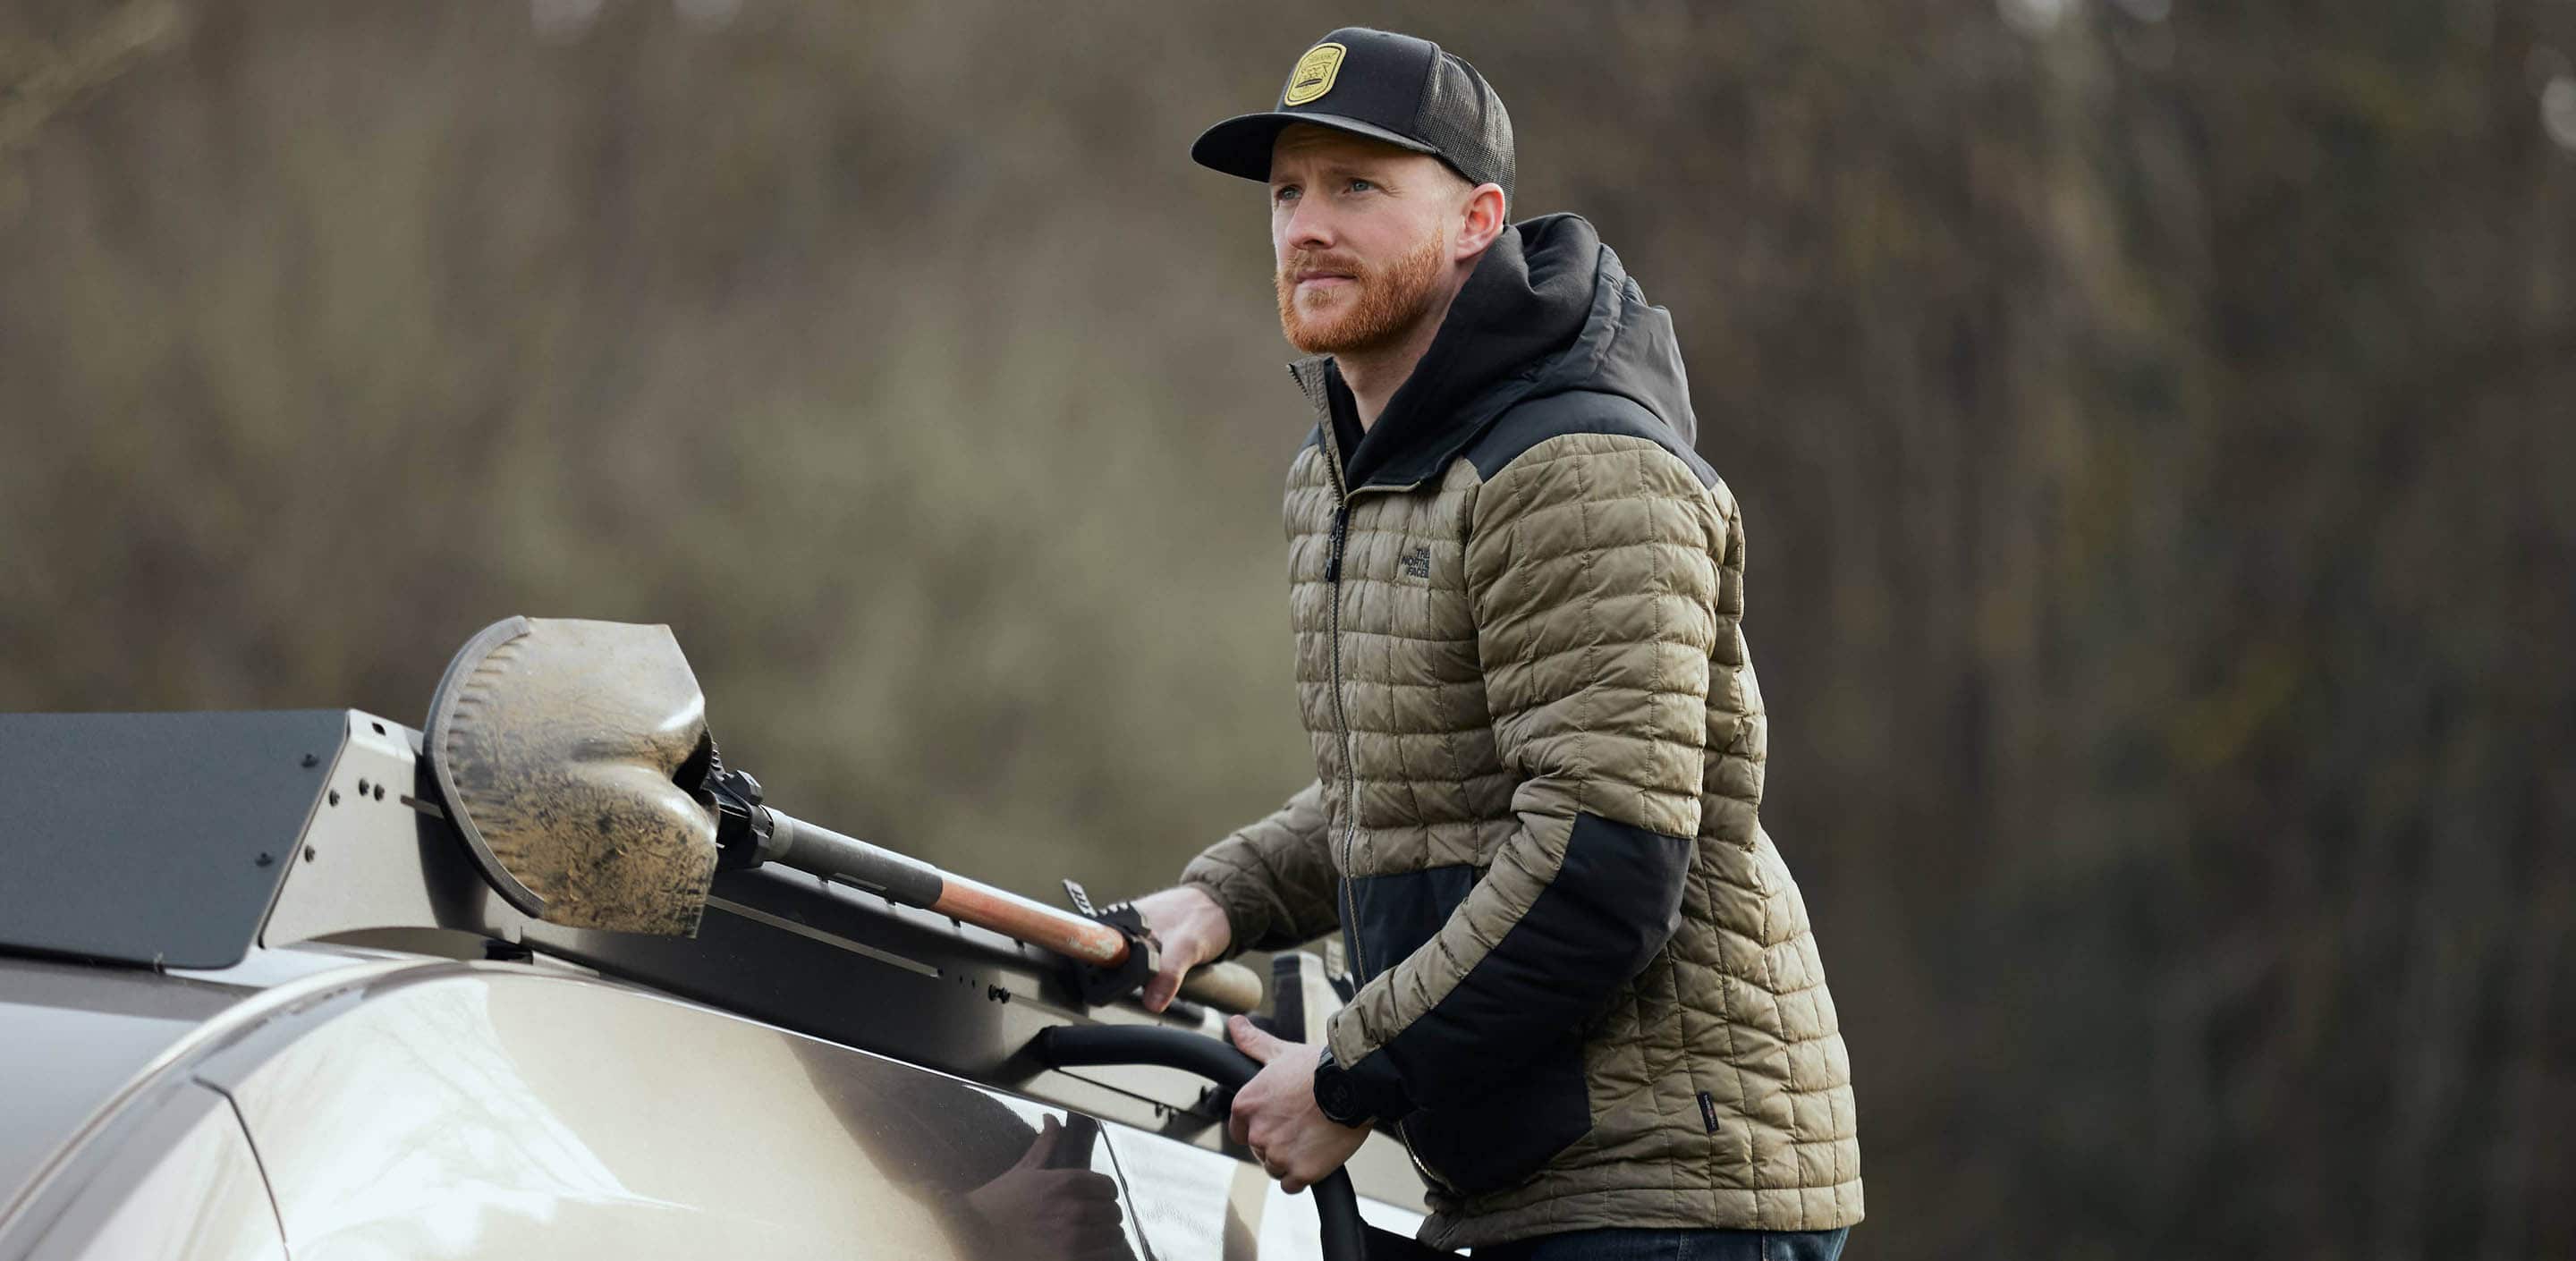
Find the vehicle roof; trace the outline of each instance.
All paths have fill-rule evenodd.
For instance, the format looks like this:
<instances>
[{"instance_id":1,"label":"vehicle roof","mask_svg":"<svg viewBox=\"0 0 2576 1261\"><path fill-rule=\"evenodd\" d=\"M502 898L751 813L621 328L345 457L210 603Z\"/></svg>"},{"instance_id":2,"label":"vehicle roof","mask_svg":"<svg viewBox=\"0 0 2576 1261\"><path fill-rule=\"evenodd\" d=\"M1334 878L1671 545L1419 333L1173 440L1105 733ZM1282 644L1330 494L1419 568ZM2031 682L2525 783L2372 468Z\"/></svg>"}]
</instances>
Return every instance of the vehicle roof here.
<instances>
[{"instance_id":1,"label":"vehicle roof","mask_svg":"<svg viewBox=\"0 0 2576 1261\"><path fill-rule=\"evenodd\" d=\"M111 1111L123 1091L221 1012L284 981L406 956L344 946L305 946L278 950L254 950L232 968L215 971L166 970L0 953L0 1030L0 1078L12 1085L0 1094L0 1209L4 1209L55 1154L71 1145L89 1124Z\"/></svg>"},{"instance_id":2,"label":"vehicle roof","mask_svg":"<svg viewBox=\"0 0 2576 1261\"><path fill-rule=\"evenodd\" d=\"M185 979L147 970L0 956L0 1027L11 1031L0 1043L0 1079L12 1083L0 1096L0 1204L13 1196L47 1158L157 1058L205 1020L255 990L237 986Z\"/></svg>"}]
</instances>

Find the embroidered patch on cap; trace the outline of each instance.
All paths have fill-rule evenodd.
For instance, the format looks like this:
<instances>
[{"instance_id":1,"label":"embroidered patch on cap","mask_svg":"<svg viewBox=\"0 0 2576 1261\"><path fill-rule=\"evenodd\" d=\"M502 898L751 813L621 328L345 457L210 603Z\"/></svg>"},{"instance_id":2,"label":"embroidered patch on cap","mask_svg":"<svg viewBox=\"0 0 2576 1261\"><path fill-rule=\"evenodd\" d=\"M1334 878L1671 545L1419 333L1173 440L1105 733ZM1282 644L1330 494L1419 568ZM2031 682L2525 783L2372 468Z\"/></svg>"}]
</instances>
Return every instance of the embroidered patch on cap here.
<instances>
[{"instance_id":1,"label":"embroidered patch on cap","mask_svg":"<svg viewBox=\"0 0 2576 1261\"><path fill-rule=\"evenodd\" d=\"M1301 57L1294 67L1282 103L1291 106L1301 105L1318 99L1331 90L1347 50L1341 43L1327 42L1314 47Z\"/></svg>"}]
</instances>

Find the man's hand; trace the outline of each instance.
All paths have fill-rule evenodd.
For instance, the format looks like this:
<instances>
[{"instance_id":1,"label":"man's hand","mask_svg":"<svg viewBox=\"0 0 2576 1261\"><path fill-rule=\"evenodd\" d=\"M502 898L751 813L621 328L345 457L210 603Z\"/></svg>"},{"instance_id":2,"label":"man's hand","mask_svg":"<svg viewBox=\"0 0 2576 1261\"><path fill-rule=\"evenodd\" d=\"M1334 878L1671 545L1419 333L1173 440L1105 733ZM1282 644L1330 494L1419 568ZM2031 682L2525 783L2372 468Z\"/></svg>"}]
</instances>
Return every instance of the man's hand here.
<instances>
[{"instance_id":1,"label":"man's hand","mask_svg":"<svg viewBox=\"0 0 2576 1261\"><path fill-rule=\"evenodd\" d=\"M984 1246L977 1253L998 1261L1131 1261L1133 1253L1126 1245L1116 1184L1109 1176L1084 1168L1050 1168L1066 1138L1064 1128L1049 1116L1021 1159L997 1178L963 1196L977 1221Z\"/></svg>"},{"instance_id":2,"label":"man's hand","mask_svg":"<svg viewBox=\"0 0 2576 1261\"><path fill-rule=\"evenodd\" d=\"M1229 1036L1237 1047L1265 1065L1261 1072L1235 1095L1229 1126L1233 1139L1248 1146L1285 1192L1295 1194L1343 1165L1367 1138L1368 1127L1347 1127L1331 1121L1317 1109L1312 1083L1322 1049L1317 1044L1285 1042L1254 1027L1246 1017L1238 1015L1228 1021Z\"/></svg>"},{"instance_id":3,"label":"man's hand","mask_svg":"<svg viewBox=\"0 0 2576 1261\"><path fill-rule=\"evenodd\" d=\"M1142 1002L1149 1011L1162 1012L1174 998L1183 975L1191 968L1221 957L1231 943L1231 929L1224 912L1211 895L1198 887L1183 885L1135 899L1133 904L1160 948L1160 968L1143 987Z\"/></svg>"}]
</instances>

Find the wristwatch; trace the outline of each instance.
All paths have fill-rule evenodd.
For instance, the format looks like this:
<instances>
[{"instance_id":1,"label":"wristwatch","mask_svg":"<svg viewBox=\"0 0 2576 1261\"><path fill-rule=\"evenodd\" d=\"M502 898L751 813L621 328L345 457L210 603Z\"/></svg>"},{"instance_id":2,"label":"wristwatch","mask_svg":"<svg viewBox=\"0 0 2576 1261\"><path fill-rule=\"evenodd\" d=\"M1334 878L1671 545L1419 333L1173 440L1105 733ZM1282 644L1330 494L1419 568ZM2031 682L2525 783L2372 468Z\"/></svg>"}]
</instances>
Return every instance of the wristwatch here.
<instances>
[{"instance_id":1,"label":"wristwatch","mask_svg":"<svg viewBox=\"0 0 2576 1261\"><path fill-rule=\"evenodd\" d=\"M1363 1124L1369 1119L1361 1112L1356 1089L1346 1068L1337 1063L1328 1045L1321 1050L1314 1076L1314 1093L1318 1109L1327 1119L1341 1125L1355 1127Z\"/></svg>"}]
</instances>

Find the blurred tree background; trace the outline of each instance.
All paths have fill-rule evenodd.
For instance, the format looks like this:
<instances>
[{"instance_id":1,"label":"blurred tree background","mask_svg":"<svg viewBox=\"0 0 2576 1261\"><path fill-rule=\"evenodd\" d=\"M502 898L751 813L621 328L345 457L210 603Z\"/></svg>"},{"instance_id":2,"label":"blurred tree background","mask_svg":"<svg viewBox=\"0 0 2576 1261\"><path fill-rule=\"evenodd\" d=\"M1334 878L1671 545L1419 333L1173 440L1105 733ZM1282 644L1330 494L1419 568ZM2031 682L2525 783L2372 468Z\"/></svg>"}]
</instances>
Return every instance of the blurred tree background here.
<instances>
[{"instance_id":1,"label":"blurred tree background","mask_svg":"<svg viewBox=\"0 0 2576 1261\"><path fill-rule=\"evenodd\" d=\"M0 39L0 708L364 707L417 723L438 670L474 628L512 612L670 622L693 657L727 749L803 813L1042 896L1060 873L1134 893L1310 776L1292 705L1277 486L1307 423L1272 316L1261 192L1186 163L1203 124L1265 103L1304 42L1352 20L1424 33L1479 64L1514 109L1525 214L1581 210L1678 321L1712 461L1744 501L1754 548L1748 631L1776 719L1768 819L1814 906L1857 1065L1872 1215L1853 1256L2570 1256L2576 1239L2576 14L2569 0L2000 0L1890 3L1068 7L971 0L893 7L712 0L450 4L7 0Z\"/></svg>"}]
</instances>

